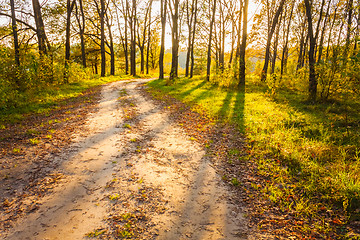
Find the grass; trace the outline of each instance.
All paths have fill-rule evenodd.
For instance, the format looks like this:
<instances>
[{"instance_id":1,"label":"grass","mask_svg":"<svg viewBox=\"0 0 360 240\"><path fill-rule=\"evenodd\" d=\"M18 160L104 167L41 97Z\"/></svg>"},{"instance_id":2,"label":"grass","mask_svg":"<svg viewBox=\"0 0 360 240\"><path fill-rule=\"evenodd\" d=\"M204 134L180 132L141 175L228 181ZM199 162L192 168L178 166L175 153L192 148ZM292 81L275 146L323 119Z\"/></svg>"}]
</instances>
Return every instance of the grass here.
<instances>
[{"instance_id":1,"label":"grass","mask_svg":"<svg viewBox=\"0 0 360 240\"><path fill-rule=\"evenodd\" d=\"M269 199L285 209L297 211L301 215L306 216L316 213L321 204L336 208L342 208L343 213L350 219L360 219L360 215L355 210L360 208L360 115L358 111L360 107L360 101L347 102L343 100L336 100L310 105L305 100L307 96L300 91L285 89L276 89L276 94L269 92L267 86L263 85L254 76L248 76L246 89L239 89L219 87L206 81L202 76L191 79L185 78L179 79L171 85L166 85L165 80L155 80L147 84L153 89L152 94L159 99L164 93L169 94L187 104L191 106L193 110L215 118L222 122L233 124L247 137L248 153L257 158L259 172L272 180L261 190ZM237 149L232 149L229 155L238 154ZM295 196L299 199L289 201L289 196Z\"/></svg>"},{"instance_id":2,"label":"grass","mask_svg":"<svg viewBox=\"0 0 360 240\"><path fill-rule=\"evenodd\" d=\"M24 116L28 114L40 113L41 114L48 114L52 109L56 108L61 101L77 97L79 96L88 89L111 82L122 80L130 79L135 78L129 75L118 75L120 76L98 77L94 77L89 80L85 80L79 79L78 81L67 84L45 86L40 90L36 92L25 92L22 97L25 99L20 100L16 103L16 107L10 108L4 108L0 105L0 128L5 128L5 124L18 122L24 119ZM147 76L136 76L139 77L149 77ZM54 120L55 124L58 121Z\"/></svg>"}]
</instances>

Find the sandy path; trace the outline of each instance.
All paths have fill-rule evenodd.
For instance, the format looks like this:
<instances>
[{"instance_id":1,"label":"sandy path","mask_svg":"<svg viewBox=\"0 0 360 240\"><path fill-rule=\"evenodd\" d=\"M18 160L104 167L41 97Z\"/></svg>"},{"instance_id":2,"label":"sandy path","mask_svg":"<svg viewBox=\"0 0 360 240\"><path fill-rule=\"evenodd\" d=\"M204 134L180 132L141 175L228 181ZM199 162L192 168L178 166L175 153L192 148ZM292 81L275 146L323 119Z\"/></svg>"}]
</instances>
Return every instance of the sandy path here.
<instances>
[{"instance_id":1,"label":"sandy path","mask_svg":"<svg viewBox=\"0 0 360 240\"><path fill-rule=\"evenodd\" d=\"M246 222L238 206L231 204L228 200L231 195L211 164L210 158L202 148L182 131L181 127L174 124L169 120L167 113L142 96L139 84L147 80L141 80L134 82L117 82L104 87L98 112L89 118L89 135L79 136L68 152L54 160L62 162L60 169L66 176L50 195L41 201L39 210L29 214L25 219L20 220L7 239L84 239L86 234L98 229L108 229L104 220L123 212L138 211L145 208L147 223L139 238L148 239L247 239ZM119 108L118 99L120 89L124 89L137 112L135 121L125 128L126 112ZM140 200L134 197L141 190ZM109 201L109 196L115 196L113 201ZM107 239L114 238L107 235Z\"/></svg>"}]
</instances>

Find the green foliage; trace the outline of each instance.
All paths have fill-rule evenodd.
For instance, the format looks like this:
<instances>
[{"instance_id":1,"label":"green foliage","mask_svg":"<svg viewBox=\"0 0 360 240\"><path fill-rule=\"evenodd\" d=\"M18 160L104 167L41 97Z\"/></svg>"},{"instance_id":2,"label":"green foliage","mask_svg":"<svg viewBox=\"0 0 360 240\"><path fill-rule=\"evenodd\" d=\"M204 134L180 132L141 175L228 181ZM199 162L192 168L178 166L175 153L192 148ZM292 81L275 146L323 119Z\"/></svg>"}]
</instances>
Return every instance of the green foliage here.
<instances>
[{"instance_id":1,"label":"green foliage","mask_svg":"<svg viewBox=\"0 0 360 240\"><path fill-rule=\"evenodd\" d=\"M95 238L102 235L106 233L106 230L96 229L96 230L86 234L87 237L91 238Z\"/></svg>"},{"instance_id":2,"label":"green foliage","mask_svg":"<svg viewBox=\"0 0 360 240\"><path fill-rule=\"evenodd\" d=\"M266 83L268 87L268 91L270 96L273 97L275 97L277 93L280 86L280 77L275 73L274 73L269 77L271 78L267 78Z\"/></svg>"}]
</instances>

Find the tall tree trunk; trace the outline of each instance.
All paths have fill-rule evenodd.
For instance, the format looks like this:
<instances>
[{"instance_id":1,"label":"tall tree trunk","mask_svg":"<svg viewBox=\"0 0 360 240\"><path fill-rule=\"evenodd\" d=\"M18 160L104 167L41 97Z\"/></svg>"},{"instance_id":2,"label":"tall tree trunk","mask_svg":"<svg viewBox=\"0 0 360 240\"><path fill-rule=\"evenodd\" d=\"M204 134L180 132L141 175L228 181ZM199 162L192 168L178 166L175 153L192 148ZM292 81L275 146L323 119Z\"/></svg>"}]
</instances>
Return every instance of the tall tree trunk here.
<instances>
[{"instance_id":1,"label":"tall tree trunk","mask_svg":"<svg viewBox=\"0 0 360 240\"><path fill-rule=\"evenodd\" d=\"M149 17L148 34L147 46L146 55L146 74L149 74L149 56L151 40L151 20L152 4L152 0L151 0L149 8L150 8L149 11Z\"/></svg>"},{"instance_id":2,"label":"tall tree trunk","mask_svg":"<svg viewBox=\"0 0 360 240\"><path fill-rule=\"evenodd\" d=\"M165 44L165 33L166 23L167 5L167 0L161 0L161 4L160 2L161 7L160 12L161 10L161 23L162 27L161 38L161 46L159 58L159 79L164 79L164 62Z\"/></svg>"},{"instance_id":3,"label":"tall tree trunk","mask_svg":"<svg viewBox=\"0 0 360 240\"><path fill-rule=\"evenodd\" d=\"M240 9L238 25L238 30L237 35L238 33L237 39L237 43L236 52L235 56L236 60L238 59L240 54L241 38L241 31L243 18L242 16L243 12L242 7L243 9L243 0L240 0Z\"/></svg>"},{"instance_id":4,"label":"tall tree trunk","mask_svg":"<svg viewBox=\"0 0 360 240\"><path fill-rule=\"evenodd\" d=\"M71 14L72 11L75 3L75 0L67 0L67 12L66 27L66 31L65 50L65 61L64 78L64 82L66 83L70 82L68 80L69 74L69 70L70 52L70 40Z\"/></svg>"},{"instance_id":5,"label":"tall tree trunk","mask_svg":"<svg viewBox=\"0 0 360 240\"><path fill-rule=\"evenodd\" d=\"M194 22L192 34L194 35L192 35L191 52L191 63L190 74L190 78L194 77L193 76L194 66L194 50L195 36L197 21L198 1L199 0L195 0L195 7L194 18Z\"/></svg>"},{"instance_id":6,"label":"tall tree trunk","mask_svg":"<svg viewBox=\"0 0 360 240\"><path fill-rule=\"evenodd\" d=\"M15 12L15 7L14 0L10 0L11 9L12 27L14 43L14 50L15 54L14 56L16 65L19 67L20 65L20 56L18 38L18 33L16 17ZM18 87L19 86L19 82L17 82Z\"/></svg>"},{"instance_id":7,"label":"tall tree trunk","mask_svg":"<svg viewBox=\"0 0 360 240\"><path fill-rule=\"evenodd\" d=\"M231 68L231 64L233 59L234 50L235 40L236 31L235 33L235 23L233 19L232 24L231 40L231 47L230 56L229 60L228 67Z\"/></svg>"},{"instance_id":8,"label":"tall tree trunk","mask_svg":"<svg viewBox=\"0 0 360 240\"><path fill-rule=\"evenodd\" d=\"M225 43L225 25L224 12L222 6L222 4L219 4L220 16L220 22L219 27L220 25L219 34L219 68L222 74L224 71L224 63L225 65L224 57L225 51L224 53Z\"/></svg>"},{"instance_id":9,"label":"tall tree trunk","mask_svg":"<svg viewBox=\"0 0 360 240\"><path fill-rule=\"evenodd\" d=\"M206 75L207 81L210 81L210 77L211 63L211 51L212 37L213 27L215 19L216 4L216 0L214 0L213 5L211 18L210 25L210 29L208 45L207 56L207 77ZM209 6L211 2L211 1L212 0L209 0Z\"/></svg>"},{"instance_id":10,"label":"tall tree trunk","mask_svg":"<svg viewBox=\"0 0 360 240\"><path fill-rule=\"evenodd\" d=\"M132 6L130 18L129 17L130 23L129 21L130 29L130 72L132 76L136 76L136 31L136 0L132 0Z\"/></svg>"},{"instance_id":11,"label":"tall tree trunk","mask_svg":"<svg viewBox=\"0 0 360 240\"><path fill-rule=\"evenodd\" d=\"M106 72L106 65L105 46L105 0L100 0L101 7L100 12L101 36L101 76L104 77Z\"/></svg>"},{"instance_id":12,"label":"tall tree trunk","mask_svg":"<svg viewBox=\"0 0 360 240\"><path fill-rule=\"evenodd\" d=\"M277 55L278 42L280 33L280 28L282 21L282 15L281 13L280 20L280 21L277 27L276 34L275 32L274 46L272 59L271 74L274 74L275 70L276 61Z\"/></svg>"},{"instance_id":13,"label":"tall tree trunk","mask_svg":"<svg viewBox=\"0 0 360 240\"><path fill-rule=\"evenodd\" d=\"M320 40L318 48L318 58L317 62L319 63L321 61L322 57L323 47L325 32L328 19L330 7L331 5L331 1L328 5L324 21L323 27L321 33Z\"/></svg>"},{"instance_id":14,"label":"tall tree trunk","mask_svg":"<svg viewBox=\"0 0 360 240\"><path fill-rule=\"evenodd\" d=\"M125 68L125 74L128 75L129 73L128 51L128 20L129 22L127 7L128 9L128 1L126 1L126 6L125 8L124 3L125 2L121 1L123 16L124 20L125 30L123 34L120 23L120 20L118 12L118 8L115 1L114 2L115 8L118 26L118 30L120 35L121 44L124 52Z\"/></svg>"},{"instance_id":15,"label":"tall tree trunk","mask_svg":"<svg viewBox=\"0 0 360 240\"><path fill-rule=\"evenodd\" d=\"M299 50L299 54L297 64L296 70L298 70L302 67L301 63L304 56L303 55L304 50L303 50L305 47L305 40L306 42L305 35L305 28L306 20L304 20L304 22L301 32L300 43Z\"/></svg>"},{"instance_id":16,"label":"tall tree trunk","mask_svg":"<svg viewBox=\"0 0 360 240\"><path fill-rule=\"evenodd\" d=\"M172 80L178 77L178 60L179 36L178 22L179 14L179 0L174 0L174 7L172 15L172 60L171 65L170 80Z\"/></svg>"},{"instance_id":17,"label":"tall tree trunk","mask_svg":"<svg viewBox=\"0 0 360 240\"><path fill-rule=\"evenodd\" d=\"M328 60L330 56L329 53L330 55L330 45L332 37L332 33L336 20L337 12L337 8L336 8L334 13L334 17L332 23L330 27L328 38L327 42L328 41L326 52L326 56L325 59Z\"/></svg>"},{"instance_id":18,"label":"tall tree trunk","mask_svg":"<svg viewBox=\"0 0 360 240\"><path fill-rule=\"evenodd\" d=\"M194 0L192 0L191 14L190 12L189 1L191 0L186 0L186 19L188 30L188 41L186 57L185 68L185 77L188 77L189 73L190 61L191 50L192 36L192 28L193 14L194 8L193 10Z\"/></svg>"},{"instance_id":19,"label":"tall tree trunk","mask_svg":"<svg viewBox=\"0 0 360 240\"><path fill-rule=\"evenodd\" d=\"M110 60L110 75L115 75L115 54L113 40L112 31L111 29L112 23L110 22L108 14L106 14L106 23L108 30L109 34L110 46L109 45L111 59Z\"/></svg>"},{"instance_id":20,"label":"tall tree trunk","mask_svg":"<svg viewBox=\"0 0 360 240\"><path fill-rule=\"evenodd\" d=\"M308 30L310 43L309 50L309 97L309 101L314 102L316 101L317 89L317 80L315 70L315 60L314 55L316 43L316 40L313 33L312 21L312 17L311 6L309 0L304 0L305 2L306 13L308 22Z\"/></svg>"},{"instance_id":21,"label":"tall tree trunk","mask_svg":"<svg viewBox=\"0 0 360 240\"><path fill-rule=\"evenodd\" d=\"M239 86L245 86L245 77L246 65L245 56L246 50L247 32L247 28L248 8L249 0L244 0L243 15L243 23L242 40L239 53Z\"/></svg>"},{"instance_id":22,"label":"tall tree trunk","mask_svg":"<svg viewBox=\"0 0 360 240\"><path fill-rule=\"evenodd\" d=\"M38 40L38 46L40 55L47 54L47 48L46 44L47 38L46 39L45 29L43 21L41 12L41 8L40 4L38 0L32 0L34 14L34 18L36 26L36 32Z\"/></svg>"},{"instance_id":23,"label":"tall tree trunk","mask_svg":"<svg viewBox=\"0 0 360 240\"><path fill-rule=\"evenodd\" d=\"M287 26L286 32L285 43L282 53L281 64L281 77L283 74L285 69L286 69L288 54L288 47L289 37L290 29L293 13L294 8L295 4L295 1L292 2L291 10L288 23Z\"/></svg>"},{"instance_id":24,"label":"tall tree trunk","mask_svg":"<svg viewBox=\"0 0 360 240\"><path fill-rule=\"evenodd\" d=\"M351 30L352 23L353 7L353 0L348 0L347 5L347 14L348 12L347 19L347 26L346 39L344 51L344 56L347 57L348 55L349 50L350 46L350 42Z\"/></svg>"},{"instance_id":25,"label":"tall tree trunk","mask_svg":"<svg viewBox=\"0 0 360 240\"><path fill-rule=\"evenodd\" d=\"M281 1L277 10L272 21L271 27L269 33L267 41L266 50L265 56L264 65L261 75L261 81L265 81L267 77L268 64L269 64L270 49L272 37L275 30L276 25L277 25L280 14L282 12L285 1L286 0L281 0Z\"/></svg>"},{"instance_id":26,"label":"tall tree trunk","mask_svg":"<svg viewBox=\"0 0 360 240\"><path fill-rule=\"evenodd\" d=\"M85 16L83 8L83 6L82 1L84 0L79 0L79 5L81 16L81 23L79 17L78 18L78 13L76 14L77 16L77 20L78 22L80 39L82 62L83 67L85 68L87 67L86 63L86 59L85 42L84 36L85 30ZM77 7L76 10L77 12Z\"/></svg>"}]
</instances>

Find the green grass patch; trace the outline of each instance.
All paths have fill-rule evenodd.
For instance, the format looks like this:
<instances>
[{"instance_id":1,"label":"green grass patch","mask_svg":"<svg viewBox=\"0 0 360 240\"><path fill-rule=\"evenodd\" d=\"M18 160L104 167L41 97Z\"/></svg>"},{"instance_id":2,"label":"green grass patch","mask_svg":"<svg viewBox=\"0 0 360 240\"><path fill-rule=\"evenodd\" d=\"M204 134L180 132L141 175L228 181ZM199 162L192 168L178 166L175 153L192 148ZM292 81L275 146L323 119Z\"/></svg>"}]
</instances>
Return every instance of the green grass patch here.
<instances>
[{"instance_id":1,"label":"green grass patch","mask_svg":"<svg viewBox=\"0 0 360 240\"><path fill-rule=\"evenodd\" d=\"M305 101L307 97L303 92L284 89L277 89L276 94L270 93L268 87L262 84L252 76L248 76L246 89L226 88L217 86L206 81L204 77L197 77L192 79L184 78L178 79L171 85L167 85L165 80L155 80L148 83L154 97L161 99L165 92L191 106L193 110L216 118L220 121L233 124L247 136L248 152L258 159L259 173L268 176L271 180L263 191L270 199L286 209L291 209L307 216L316 213L320 203L341 208L350 218L356 216L355 210L360 208L360 115L358 109L360 109L360 101L347 102L343 99L310 104ZM230 155L238 154L237 150L231 149ZM299 197L294 200L296 193Z\"/></svg>"},{"instance_id":2,"label":"green grass patch","mask_svg":"<svg viewBox=\"0 0 360 240\"><path fill-rule=\"evenodd\" d=\"M0 123L14 123L23 120L25 115L34 113L47 114L53 109L57 107L60 102L69 99L77 97L83 94L88 89L111 82L122 80L133 79L134 77L127 75L118 75L120 76L97 77L83 79L79 79L68 84L45 85L40 89L31 89L22 93L18 97L19 99L14 103L13 107L0 106ZM151 77L145 75L137 77Z\"/></svg>"}]
</instances>

